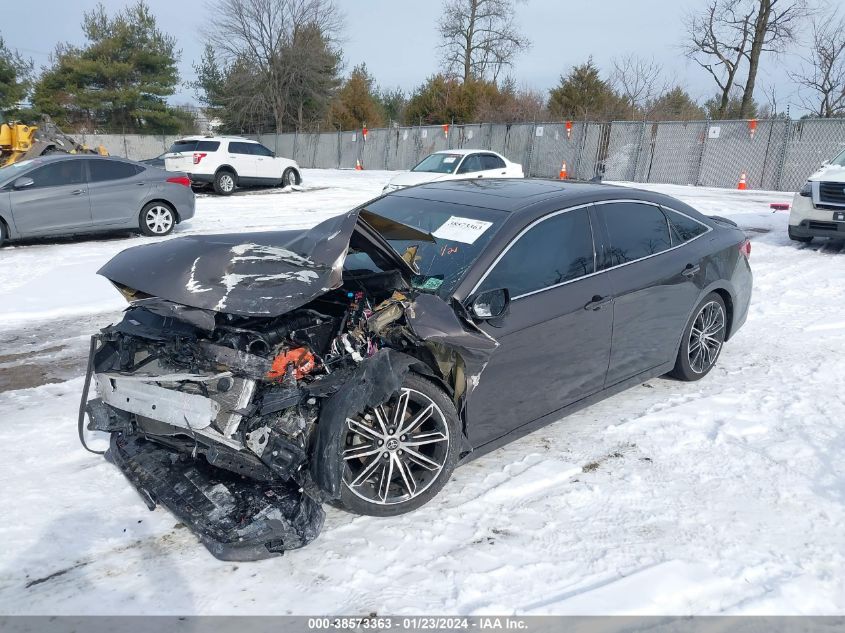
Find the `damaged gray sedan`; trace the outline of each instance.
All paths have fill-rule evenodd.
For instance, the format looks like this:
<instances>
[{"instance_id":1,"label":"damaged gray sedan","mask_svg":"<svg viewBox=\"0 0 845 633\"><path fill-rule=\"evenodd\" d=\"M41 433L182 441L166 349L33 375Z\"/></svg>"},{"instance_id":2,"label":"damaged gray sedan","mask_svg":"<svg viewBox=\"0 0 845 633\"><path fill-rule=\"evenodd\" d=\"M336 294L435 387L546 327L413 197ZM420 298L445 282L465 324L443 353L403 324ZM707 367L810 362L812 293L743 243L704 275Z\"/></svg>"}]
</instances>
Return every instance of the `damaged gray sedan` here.
<instances>
[{"instance_id":1,"label":"damaged gray sedan","mask_svg":"<svg viewBox=\"0 0 845 633\"><path fill-rule=\"evenodd\" d=\"M122 321L94 335L79 420L80 440L86 428L111 433L107 458L123 471L152 509L161 503L193 530L215 556L229 560L255 560L300 547L316 538L322 526L324 501L362 515L389 516L413 510L437 495L459 462L488 451L603 397L668 371L687 381L703 377L714 365L722 345L744 321L752 284L743 234L728 221L706 217L666 196L613 187L545 181L487 181L430 184L387 195L307 230L186 237L128 249L99 270L131 301ZM634 218L637 227L612 228Z\"/></svg>"}]
</instances>

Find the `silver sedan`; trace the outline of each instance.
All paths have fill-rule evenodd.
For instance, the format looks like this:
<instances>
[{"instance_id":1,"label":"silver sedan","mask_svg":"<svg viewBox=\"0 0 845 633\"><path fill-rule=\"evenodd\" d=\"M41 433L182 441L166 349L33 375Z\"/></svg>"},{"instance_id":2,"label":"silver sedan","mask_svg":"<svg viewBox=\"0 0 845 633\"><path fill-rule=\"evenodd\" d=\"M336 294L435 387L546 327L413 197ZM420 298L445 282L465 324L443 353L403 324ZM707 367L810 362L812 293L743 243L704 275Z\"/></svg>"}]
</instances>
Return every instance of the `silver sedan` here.
<instances>
[{"instance_id":1,"label":"silver sedan","mask_svg":"<svg viewBox=\"0 0 845 633\"><path fill-rule=\"evenodd\" d=\"M176 224L194 217L195 197L186 174L167 171L116 157L63 155L45 156L0 168L0 246L6 241L33 237L56 236L117 230L136 230L148 236L163 236L169 234Z\"/></svg>"}]
</instances>

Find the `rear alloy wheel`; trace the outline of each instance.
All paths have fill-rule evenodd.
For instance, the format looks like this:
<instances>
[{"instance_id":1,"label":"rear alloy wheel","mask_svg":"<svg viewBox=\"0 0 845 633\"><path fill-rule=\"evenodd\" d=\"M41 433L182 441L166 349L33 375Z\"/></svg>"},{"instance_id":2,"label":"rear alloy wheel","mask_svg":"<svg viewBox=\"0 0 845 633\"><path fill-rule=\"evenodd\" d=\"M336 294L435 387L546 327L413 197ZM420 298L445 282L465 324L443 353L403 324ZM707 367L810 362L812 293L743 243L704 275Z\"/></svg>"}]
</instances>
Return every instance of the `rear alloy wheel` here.
<instances>
[{"instance_id":1,"label":"rear alloy wheel","mask_svg":"<svg viewBox=\"0 0 845 633\"><path fill-rule=\"evenodd\" d=\"M373 516L393 516L414 510L433 498L448 480L457 463L460 440L458 420L453 404L446 394L432 383L414 374L409 374L400 390L385 403L354 417L347 418L343 448L343 484L339 505L348 511Z\"/></svg>"},{"instance_id":2,"label":"rear alloy wheel","mask_svg":"<svg viewBox=\"0 0 845 633\"><path fill-rule=\"evenodd\" d=\"M289 168L284 171L282 178L282 186L287 187L293 185L299 184L295 170L291 168Z\"/></svg>"},{"instance_id":3,"label":"rear alloy wheel","mask_svg":"<svg viewBox=\"0 0 845 633\"><path fill-rule=\"evenodd\" d=\"M727 320L724 302L717 293L711 293L697 307L691 320L685 329L675 366L670 375L681 380L694 381L701 379L713 368L721 351L727 331Z\"/></svg>"},{"instance_id":4,"label":"rear alloy wheel","mask_svg":"<svg viewBox=\"0 0 845 633\"><path fill-rule=\"evenodd\" d=\"M140 229L143 234L149 236L167 236L172 230L176 223L174 210L168 205L160 202L152 202L145 205L140 214Z\"/></svg>"},{"instance_id":5,"label":"rear alloy wheel","mask_svg":"<svg viewBox=\"0 0 845 633\"><path fill-rule=\"evenodd\" d=\"M215 175L213 185L215 192L220 195L228 195L232 194L236 186L235 175L228 171L220 171Z\"/></svg>"}]
</instances>

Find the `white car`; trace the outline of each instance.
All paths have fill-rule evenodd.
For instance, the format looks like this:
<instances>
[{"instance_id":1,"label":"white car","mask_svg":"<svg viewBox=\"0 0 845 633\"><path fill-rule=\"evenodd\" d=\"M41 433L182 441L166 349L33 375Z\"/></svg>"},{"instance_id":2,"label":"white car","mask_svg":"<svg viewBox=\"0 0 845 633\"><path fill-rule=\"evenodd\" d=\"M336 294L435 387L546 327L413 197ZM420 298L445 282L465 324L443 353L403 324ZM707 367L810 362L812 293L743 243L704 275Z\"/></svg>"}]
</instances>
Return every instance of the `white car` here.
<instances>
[{"instance_id":1,"label":"white car","mask_svg":"<svg viewBox=\"0 0 845 633\"><path fill-rule=\"evenodd\" d=\"M236 187L259 186L263 185L276 186L299 185L302 181L299 166L294 160L278 157L268 148L256 141L238 137L224 137L195 136L177 140L164 156L166 170L185 172L195 186L213 185L216 194L230 195Z\"/></svg>"},{"instance_id":2,"label":"white car","mask_svg":"<svg viewBox=\"0 0 845 633\"><path fill-rule=\"evenodd\" d=\"M482 178L525 178L521 164L511 162L499 154L488 150L466 149L438 151L428 156L408 172L401 173L393 177L382 191L387 192L423 183L446 180Z\"/></svg>"},{"instance_id":3,"label":"white car","mask_svg":"<svg viewBox=\"0 0 845 633\"><path fill-rule=\"evenodd\" d=\"M815 237L825 237L845 239L845 150L810 176L799 192L795 194L790 214L788 232L790 239L801 242L809 242Z\"/></svg>"}]
</instances>

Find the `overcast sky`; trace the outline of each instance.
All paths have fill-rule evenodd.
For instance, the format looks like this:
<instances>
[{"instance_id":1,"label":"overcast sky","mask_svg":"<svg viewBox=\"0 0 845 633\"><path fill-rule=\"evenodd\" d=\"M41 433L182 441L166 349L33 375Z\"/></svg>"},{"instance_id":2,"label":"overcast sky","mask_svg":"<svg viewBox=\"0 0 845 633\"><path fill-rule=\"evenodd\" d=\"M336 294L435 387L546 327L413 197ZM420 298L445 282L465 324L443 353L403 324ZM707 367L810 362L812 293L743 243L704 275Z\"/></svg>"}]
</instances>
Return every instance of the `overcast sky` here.
<instances>
[{"instance_id":1,"label":"overcast sky","mask_svg":"<svg viewBox=\"0 0 845 633\"><path fill-rule=\"evenodd\" d=\"M601 2L572 3L561 0L531 0L518 7L517 17L522 29L534 43L530 51L523 55L512 72L518 84L547 91L574 64L582 63L590 54L605 73L611 70L611 58L631 52L655 59L665 67L667 78L688 88L694 98L703 99L715 93L715 83L705 72L684 58L679 47L683 36L682 19L686 12L704 4L704 0L605 0ZM344 55L346 71L364 61L381 86L410 90L438 69L436 21L441 0L336 0L346 16ZM14 20L14 28L0 28L7 45L32 58L38 67L45 65L56 42L85 43L80 28L82 12L96 6L98 0L33 0L25 5L30 18ZM203 45L200 27L213 17L207 0L147 0L162 29L175 36L182 51L180 67L183 80L193 79L192 63L199 58ZM777 88L779 111L791 102L793 116L802 112L786 69L797 64L793 56L778 60L769 56L762 61L755 97L761 104L767 101L763 90L774 84ZM182 87L170 102L177 103L195 102L191 89ZM117 0L102 0L109 11L117 11L128 3Z\"/></svg>"}]
</instances>

